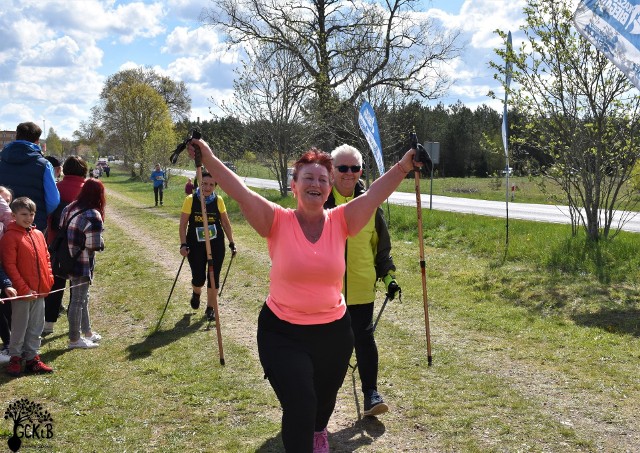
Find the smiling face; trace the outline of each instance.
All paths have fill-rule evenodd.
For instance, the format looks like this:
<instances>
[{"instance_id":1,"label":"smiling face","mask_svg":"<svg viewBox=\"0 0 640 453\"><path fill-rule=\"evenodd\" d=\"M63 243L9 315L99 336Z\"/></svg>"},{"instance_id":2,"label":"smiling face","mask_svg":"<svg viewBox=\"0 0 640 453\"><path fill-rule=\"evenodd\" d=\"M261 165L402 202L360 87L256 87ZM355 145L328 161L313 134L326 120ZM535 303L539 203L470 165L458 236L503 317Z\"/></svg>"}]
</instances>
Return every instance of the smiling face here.
<instances>
[{"instance_id":1,"label":"smiling face","mask_svg":"<svg viewBox=\"0 0 640 453\"><path fill-rule=\"evenodd\" d=\"M350 167L360 166L360 163L356 157L350 154L340 154L334 158L334 174L335 180L334 185L337 191L344 197L349 197L353 195L355 186L362 174L362 169L354 173ZM337 168L341 166L345 166L349 167L346 172L342 172Z\"/></svg>"},{"instance_id":2,"label":"smiling face","mask_svg":"<svg viewBox=\"0 0 640 453\"><path fill-rule=\"evenodd\" d=\"M203 176L201 186L202 193L206 196L208 196L212 194L215 189L216 185L215 181L214 181L213 177L209 176Z\"/></svg>"},{"instance_id":3,"label":"smiling face","mask_svg":"<svg viewBox=\"0 0 640 453\"><path fill-rule=\"evenodd\" d=\"M321 210L323 205L327 199L331 189L332 182L330 178L329 173L324 166L313 163L300 166L296 179L291 182L292 191L297 198L299 205L310 206L319 206Z\"/></svg>"},{"instance_id":4,"label":"smiling face","mask_svg":"<svg viewBox=\"0 0 640 453\"><path fill-rule=\"evenodd\" d=\"M26 208L20 208L14 213L12 213L17 225L26 229L32 225L35 217L35 213Z\"/></svg>"}]
</instances>

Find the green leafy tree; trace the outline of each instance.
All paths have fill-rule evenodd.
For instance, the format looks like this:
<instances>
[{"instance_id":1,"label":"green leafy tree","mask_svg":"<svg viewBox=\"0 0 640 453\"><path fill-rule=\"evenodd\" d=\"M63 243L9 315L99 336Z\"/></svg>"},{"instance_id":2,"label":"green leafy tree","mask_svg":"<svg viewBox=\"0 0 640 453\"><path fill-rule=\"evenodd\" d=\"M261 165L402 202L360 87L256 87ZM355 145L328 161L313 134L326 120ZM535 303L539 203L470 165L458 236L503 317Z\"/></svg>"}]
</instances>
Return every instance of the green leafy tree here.
<instances>
[{"instance_id":1,"label":"green leafy tree","mask_svg":"<svg viewBox=\"0 0 640 453\"><path fill-rule=\"evenodd\" d=\"M154 157L163 150L168 156L176 141L172 126L169 110L162 96L158 94L156 90L147 84L135 82L131 85L125 84L119 85L110 91L109 97L105 102L102 113L103 128L112 134L120 144L125 153L125 163L129 165L133 174L134 164L139 164L139 175L143 174ZM165 139L160 138L160 134L167 134Z\"/></svg>"},{"instance_id":2,"label":"green leafy tree","mask_svg":"<svg viewBox=\"0 0 640 453\"><path fill-rule=\"evenodd\" d=\"M46 155L61 156L64 154L63 145L62 141L53 128L50 128L46 139Z\"/></svg>"},{"instance_id":3,"label":"green leafy tree","mask_svg":"<svg viewBox=\"0 0 640 453\"><path fill-rule=\"evenodd\" d=\"M162 97L168 108L174 122L178 122L187 120L191 109L191 100L185 83L181 81L174 81L170 77L161 75L151 68L147 67L138 67L138 68L122 70L110 76L106 81L100 96L101 99L107 99L111 96L112 91L121 86L129 86L137 84L143 84L152 88Z\"/></svg>"},{"instance_id":4,"label":"green leafy tree","mask_svg":"<svg viewBox=\"0 0 640 453\"><path fill-rule=\"evenodd\" d=\"M179 141L176 133L168 115L163 118L161 116L158 121L152 128L143 144L143 147L145 156L144 161L149 163L149 169L156 163L160 163L164 169L170 155ZM166 170L167 180L167 185L170 178L170 171Z\"/></svg>"},{"instance_id":5,"label":"green leafy tree","mask_svg":"<svg viewBox=\"0 0 640 453\"><path fill-rule=\"evenodd\" d=\"M506 32L498 31L505 44L503 48L495 50L500 59L491 64L497 72L496 78L504 78L504 60L513 62L513 87L510 97L510 105L522 116L519 128L511 129L511 140L534 149L542 150L554 159L552 163L544 168L544 174L562 187L566 200L557 200L569 204L574 235L583 226L589 239L595 241L618 233L620 225L613 225L614 210L631 210L636 202L629 181L638 158L639 116L640 98L626 76L571 27L572 3L567 0L528 0L525 10L525 23L521 28L526 38L519 49L506 53Z\"/></svg>"}]
</instances>

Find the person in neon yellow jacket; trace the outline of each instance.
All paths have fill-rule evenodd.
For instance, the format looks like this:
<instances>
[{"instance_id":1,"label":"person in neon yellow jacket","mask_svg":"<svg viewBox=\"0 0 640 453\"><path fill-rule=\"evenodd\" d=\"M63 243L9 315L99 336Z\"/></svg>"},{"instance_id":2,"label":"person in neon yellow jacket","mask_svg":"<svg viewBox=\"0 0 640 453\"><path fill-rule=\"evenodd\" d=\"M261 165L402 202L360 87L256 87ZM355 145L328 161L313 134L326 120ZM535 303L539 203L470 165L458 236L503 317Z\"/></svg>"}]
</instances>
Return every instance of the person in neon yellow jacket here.
<instances>
[{"instance_id":1,"label":"person in neon yellow jacket","mask_svg":"<svg viewBox=\"0 0 640 453\"><path fill-rule=\"evenodd\" d=\"M373 318L376 282L380 279L385 283L389 299L393 299L400 289L393 274L396 269L391 256L391 242L382 209L378 208L367 224L356 236L348 238L345 251L346 269L343 285L343 292L351 318L351 324L355 339L356 358L364 397L364 415L376 416L388 411L388 407L377 390L378 352L374 337ZM355 148L348 145L341 145L332 152L335 175L333 188L324 207L328 209L344 204L365 192L364 184L360 179L362 172L362 154Z\"/></svg>"}]
</instances>

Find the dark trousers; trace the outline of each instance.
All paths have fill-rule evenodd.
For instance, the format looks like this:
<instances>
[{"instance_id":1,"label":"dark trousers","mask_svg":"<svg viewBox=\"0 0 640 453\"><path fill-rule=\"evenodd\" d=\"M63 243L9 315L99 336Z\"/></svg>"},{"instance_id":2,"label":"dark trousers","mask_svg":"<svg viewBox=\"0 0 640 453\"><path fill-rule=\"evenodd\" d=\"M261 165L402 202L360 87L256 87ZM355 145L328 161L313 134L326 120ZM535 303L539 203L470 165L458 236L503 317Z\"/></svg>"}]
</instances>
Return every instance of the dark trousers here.
<instances>
[{"instance_id":1,"label":"dark trousers","mask_svg":"<svg viewBox=\"0 0 640 453\"><path fill-rule=\"evenodd\" d=\"M187 257L192 273L192 285L196 287L202 287L207 281L207 288L212 288L208 268L206 246L204 242L192 242L188 240L189 252ZM219 288L219 280L221 269L225 255L224 241L210 240L211 247L214 279L215 288Z\"/></svg>"},{"instance_id":2,"label":"dark trousers","mask_svg":"<svg viewBox=\"0 0 640 453\"><path fill-rule=\"evenodd\" d=\"M282 420L282 438L286 452L304 453L313 451L314 432L323 430L327 425L335 406L337 394L344 380L353 348L353 338L348 310L340 320L326 324L314 325L296 325L278 319L265 303L259 316L257 337L260 360L265 373L280 402L283 411Z\"/></svg>"},{"instance_id":3,"label":"dark trousers","mask_svg":"<svg viewBox=\"0 0 640 453\"><path fill-rule=\"evenodd\" d=\"M3 343L3 347L8 347L10 340L11 316L11 301L6 301L2 304L0 304L0 338ZM1 295L6 296L3 291Z\"/></svg>"},{"instance_id":4,"label":"dark trousers","mask_svg":"<svg viewBox=\"0 0 640 453\"><path fill-rule=\"evenodd\" d=\"M45 322L57 322L64 294L64 291L53 292L54 290L63 289L65 288L67 280L58 276L54 276L54 283L51 289L52 293L51 293L45 297Z\"/></svg>"},{"instance_id":5,"label":"dark trousers","mask_svg":"<svg viewBox=\"0 0 640 453\"><path fill-rule=\"evenodd\" d=\"M160 186L154 186L154 192L155 204L157 205L159 200L161 204L163 201L163 187L162 185Z\"/></svg>"},{"instance_id":6,"label":"dark trousers","mask_svg":"<svg viewBox=\"0 0 640 453\"><path fill-rule=\"evenodd\" d=\"M355 341L355 350L359 376L361 381L362 390L377 390L378 361L379 359L377 347L374 337L373 320L374 302L366 304L347 306L351 317L351 324Z\"/></svg>"}]
</instances>

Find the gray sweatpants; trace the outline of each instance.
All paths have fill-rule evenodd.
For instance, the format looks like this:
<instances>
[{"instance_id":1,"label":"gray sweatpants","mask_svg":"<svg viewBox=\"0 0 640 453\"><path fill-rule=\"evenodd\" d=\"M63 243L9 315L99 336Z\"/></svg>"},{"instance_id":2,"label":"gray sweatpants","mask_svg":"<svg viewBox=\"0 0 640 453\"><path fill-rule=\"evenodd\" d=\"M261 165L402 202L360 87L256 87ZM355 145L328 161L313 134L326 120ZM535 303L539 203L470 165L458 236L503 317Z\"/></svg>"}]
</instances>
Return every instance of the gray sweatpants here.
<instances>
[{"instance_id":1,"label":"gray sweatpants","mask_svg":"<svg viewBox=\"0 0 640 453\"><path fill-rule=\"evenodd\" d=\"M22 356L27 360L31 360L39 354L39 350L41 343L41 335L44 325L44 298L41 297L31 301L25 301L20 299L12 301L11 332L10 339L9 352L11 356Z\"/></svg>"},{"instance_id":2,"label":"gray sweatpants","mask_svg":"<svg viewBox=\"0 0 640 453\"><path fill-rule=\"evenodd\" d=\"M86 333L91 331L91 327L88 307L89 299L89 293L90 277L71 277L71 286L72 286L70 302L68 308L67 314L69 326L69 341L74 342L80 338L80 333Z\"/></svg>"}]
</instances>

